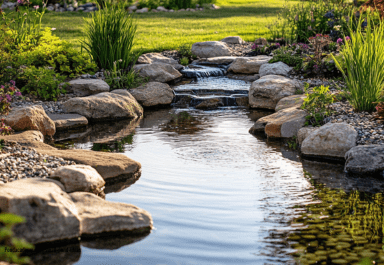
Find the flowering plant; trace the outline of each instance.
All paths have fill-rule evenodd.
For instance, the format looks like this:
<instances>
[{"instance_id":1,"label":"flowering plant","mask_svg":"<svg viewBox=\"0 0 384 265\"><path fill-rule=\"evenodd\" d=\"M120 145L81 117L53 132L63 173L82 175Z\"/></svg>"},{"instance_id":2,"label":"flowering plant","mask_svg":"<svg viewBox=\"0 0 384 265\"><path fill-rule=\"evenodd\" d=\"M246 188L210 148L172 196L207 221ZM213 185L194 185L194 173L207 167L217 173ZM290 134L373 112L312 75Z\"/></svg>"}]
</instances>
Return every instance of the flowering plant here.
<instances>
[{"instance_id":1,"label":"flowering plant","mask_svg":"<svg viewBox=\"0 0 384 265\"><path fill-rule=\"evenodd\" d=\"M15 97L20 97L21 95L20 91L16 88L15 83L12 79L9 84L1 85L0 88L0 114L3 115L7 115L9 112L11 108L11 103Z\"/></svg>"},{"instance_id":2,"label":"flowering plant","mask_svg":"<svg viewBox=\"0 0 384 265\"><path fill-rule=\"evenodd\" d=\"M275 50L281 47L280 43L275 43L263 45L258 45L255 43L254 43L251 48L256 54L257 55L267 55L271 53L271 51Z\"/></svg>"}]
</instances>

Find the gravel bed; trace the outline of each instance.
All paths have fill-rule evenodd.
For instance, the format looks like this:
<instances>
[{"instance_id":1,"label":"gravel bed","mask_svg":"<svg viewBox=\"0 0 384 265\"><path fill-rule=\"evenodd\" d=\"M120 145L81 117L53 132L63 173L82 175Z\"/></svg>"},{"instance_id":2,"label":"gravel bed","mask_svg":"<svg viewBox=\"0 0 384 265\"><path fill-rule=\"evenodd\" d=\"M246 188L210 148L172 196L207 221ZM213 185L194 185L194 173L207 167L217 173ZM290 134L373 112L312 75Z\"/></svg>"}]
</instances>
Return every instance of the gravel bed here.
<instances>
[{"instance_id":1,"label":"gravel bed","mask_svg":"<svg viewBox=\"0 0 384 265\"><path fill-rule=\"evenodd\" d=\"M50 172L62 166L77 164L73 161L67 161L61 158L41 154L32 148L22 146L14 142L4 142L0 155L0 184L9 182L20 179L37 177L41 178L45 178L49 176Z\"/></svg>"}]
</instances>

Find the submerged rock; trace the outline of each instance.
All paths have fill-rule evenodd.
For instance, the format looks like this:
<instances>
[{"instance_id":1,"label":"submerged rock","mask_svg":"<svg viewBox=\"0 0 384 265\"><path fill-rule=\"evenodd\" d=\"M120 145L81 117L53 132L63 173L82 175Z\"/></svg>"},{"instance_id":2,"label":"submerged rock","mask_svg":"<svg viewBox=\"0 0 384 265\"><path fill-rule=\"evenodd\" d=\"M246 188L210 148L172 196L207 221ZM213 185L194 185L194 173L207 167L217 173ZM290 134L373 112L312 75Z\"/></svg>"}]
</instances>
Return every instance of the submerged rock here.
<instances>
[{"instance_id":1,"label":"submerged rock","mask_svg":"<svg viewBox=\"0 0 384 265\"><path fill-rule=\"evenodd\" d=\"M56 129L55 128L55 124L47 115L44 110L42 106L38 105L36 106L29 106L17 108L13 108L9 114L9 115L5 117L5 124L11 127L16 131L32 130L36 130L40 131L43 135L47 135L51 136L55 134Z\"/></svg>"},{"instance_id":2,"label":"submerged rock","mask_svg":"<svg viewBox=\"0 0 384 265\"><path fill-rule=\"evenodd\" d=\"M221 99L217 98L213 98L209 99L206 99L195 107L195 108L200 109L215 109L219 107L224 105Z\"/></svg>"},{"instance_id":3,"label":"submerged rock","mask_svg":"<svg viewBox=\"0 0 384 265\"><path fill-rule=\"evenodd\" d=\"M172 65L176 70L180 70L184 67L178 63L179 62L174 59L163 56L161 53L149 53L141 55L138 59L138 63L141 64L142 64L163 63Z\"/></svg>"},{"instance_id":4,"label":"submerged rock","mask_svg":"<svg viewBox=\"0 0 384 265\"><path fill-rule=\"evenodd\" d=\"M226 43L218 41L207 41L205 42L198 42L193 44L191 49L192 53L198 57L203 58L219 57L224 56L230 56L231 54L230 48L226 45Z\"/></svg>"},{"instance_id":5,"label":"submerged rock","mask_svg":"<svg viewBox=\"0 0 384 265\"><path fill-rule=\"evenodd\" d=\"M156 63L148 64L139 64L134 66L134 70L139 73L140 76L144 77L148 77L150 81L155 82L159 82L164 83L173 81L182 77L182 74L173 67L172 65L164 63L154 62Z\"/></svg>"},{"instance_id":6,"label":"submerged rock","mask_svg":"<svg viewBox=\"0 0 384 265\"><path fill-rule=\"evenodd\" d=\"M261 55L262 56L250 57L245 57L237 58L230 66L228 70L230 72L232 72L240 74L258 74L260 68L263 64L267 64L270 59L272 59L272 57Z\"/></svg>"},{"instance_id":7,"label":"submerged rock","mask_svg":"<svg viewBox=\"0 0 384 265\"><path fill-rule=\"evenodd\" d=\"M267 75L253 82L250 88L249 93L249 103L251 108L256 108L275 109L277 104L282 98L294 95L297 89L302 89L302 85L298 81L287 78L282 76L276 75Z\"/></svg>"},{"instance_id":8,"label":"submerged rock","mask_svg":"<svg viewBox=\"0 0 384 265\"><path fill-rule=\"evenodd\" d=\"M384 177L384 145L368 145L366 146L356 146L350 149L345 155L346 162L345 166L345 170L349 173L353 174L368 175L380 175Z\"/></svg>"},{"instance_id":9,"label":"submerged rock","mask_svg":"<svg viewBox=\"0 0 384 265\"><path fill-rule=\"evenodd\" d=\"M56 129L59 130L63 130L67 129L80 127L85 126L88 124L88 120L83 116L76 114L51 114L51 113L47 115L54 121Z\"/></svg>"},{"instance_id":10,"label":"submerged rock","mask_svg":"<svg viewBox=\"0 0 384 265\"><path fill-rule=\"evenodd\" d=\"M303 142L301 147L301 151L304 155L309 156L330 158L334 158L343 159L347 151L356 146L357 133L353 127L345 123L329 123L312 132L307 136Z\"/></svg>"},{"instance_id":11,"label":"submerged rock","mask_svg":"<svg viewBox=\"0 0 384 265\"><path fill-rule=\"evenodd\" d=\"M68 193L72 192L81 191L95 193L96 195L101 194L104 186L105 182L98 172L90 166L86 165L71 165L67 166L64 166L57 169L52 173L51 172L50 178L57 180L64 185L65 191Z\"/></svg>"},{"instance_id":12,"label":"submerged rock","mask_svg":"<svg viewBox=\"0 0 384 265\"><path fill-rule=\"evenodd\" d=\"M230 44L241 44L245 43L243 39L241 37L237 36L230 36L228 37L227 37L221 40L221 42L224 42Z\"/></svg>"},{"instance_id":13,"label":"submerged rock","mask_svg":"<svg viewBox=\"0 0 384 265\"><path fill-rule=\"evenodd\" d=\"M110 86L104 81L100 79L77 79L69 81L69 86L65 89L73 93L77 96L87 96L110 91Z\"/></svg>"},{"instance_id":14,"label":"submerged rock","mask_svg":"<svg viewBox=\"0 0 384 265\"><path fill-rule=\"evenodd\" d=\"M275 63L267 64L263 64L260 68L259 73L261 77L269 75L275 75L288 76L288 74L292 69L292 67L290 67L284 63L282 62L277 62Z\"/></svg>"},{"instance_id":15,"label":"submerged rock","mask_svg":"<svg viewBox=\"0 0 384 265\"><path fill-rule=\"evenodd\" d=\"M35 178L28 178L4 184L0 184L0 208L1 212L7 212L22 216L26 219L26 223L16 225L13 230L16 236L24 239L33 244L76 238L80 236L80 222L77 209L68 194L64 192L64 188L61 183L54 180Z\"/></svg>"},{"instance_id":16,"label":"submerged rock","mask_svg":"<svg viewBox=\"0 0 384 265\"><path fill-rule=\"evenodd\" d=\"M133 205L122 203L118 203L106 201L99 197L93 194L84 192L76 192L70 194L71 197L77 209L81 224L81 234L87 235L91 235L99 233L123 231L131 231L137 233L144 233L148 231L152 228L152 217L148 212Z\"/></svg>"},{"instance_id":17,"label":"submerged rock","mask_svg":"<svg viewBox=\"0 0 384 265\"><path fill-rule=\"evenodd\" d=\"M120 92L112 91L86 97L77 98L73 98L63 103L63 109L67 112L72 113L76 113L86 117L87 119L100 120L106 120L136 118L142 116L143 110L134 97L127 92L122 91L120 94Z\"/></svg>"},{"instance_id":18,"label":"submerged rock","mask_svg":"<svg viewBox=\"0 0 384 265\"><path fill-rule=\"evenodd\" d=\"M164 83L156 82L150 82L137 88L131 89L129 91L134 98L144 107L150 107L160 105L167 105L171 104L174 97L173 91L169 85Z\"/></svg>"}]
</instances>

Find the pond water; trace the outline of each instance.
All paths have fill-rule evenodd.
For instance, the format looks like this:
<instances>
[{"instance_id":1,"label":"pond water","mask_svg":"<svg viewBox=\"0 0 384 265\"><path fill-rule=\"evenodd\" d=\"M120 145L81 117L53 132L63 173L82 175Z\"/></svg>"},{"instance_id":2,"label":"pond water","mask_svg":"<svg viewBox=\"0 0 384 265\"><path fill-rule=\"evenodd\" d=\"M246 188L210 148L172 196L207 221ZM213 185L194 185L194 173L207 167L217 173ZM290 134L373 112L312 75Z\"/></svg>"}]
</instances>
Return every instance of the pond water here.
<instances>
[{"instance_id":1,"label":"pond water","mask_svg":"<svg viewBox=\"0 0 384 265\"><path fill-rule=\"evenodd\" d=\"M380 180L368 178L350 178L344 174L342 165L332 164L303 160L296 151L289 150L282 142L270 141L260 136L253 136L247 132L255 121L271 112L254 110L238 107L223 107L216 110L206 111L192 109L166 109L146 111L142 119L134 121L121 121L104 124L96 124L77 132L57 134L56 139L75 148L121 152L142 164L142 176L135 182L119 183L106 188L106 200L133 204L150 212L153 218L154 228L150 234L132 238L123 234L106 238L82 240L80 244L75 244L36 256L34 260L44 260L44 264L261 264L349 264L362 261L366 264L378 263L384 258L383 245L383 196L379 193L384 187Z\"/></svg>"}]
</instances>

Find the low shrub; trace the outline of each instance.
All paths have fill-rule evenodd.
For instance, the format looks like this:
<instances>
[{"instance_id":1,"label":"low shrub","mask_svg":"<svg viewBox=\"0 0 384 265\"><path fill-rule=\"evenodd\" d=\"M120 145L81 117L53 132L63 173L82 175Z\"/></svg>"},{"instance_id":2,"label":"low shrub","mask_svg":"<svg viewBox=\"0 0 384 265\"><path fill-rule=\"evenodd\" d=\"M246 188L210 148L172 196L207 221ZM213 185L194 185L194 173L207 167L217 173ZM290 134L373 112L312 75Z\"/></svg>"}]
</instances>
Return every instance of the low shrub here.
<instances>
[{"instance_id":1,"label":"low shrub","mask_svg":"<svg viewBox=\"0 0 384 265\"><path fill-rule=\"evenodd\" d=\"M307 82L305 86L306 97L301 108L308 112L307 120L305 124L306 126L310 125L315 126L319 126L324 124L324 119L332 113L328 108L329 105L333 103L335 99L333 95L329 94L329 87L324 87L323 85L319 87L314 87L310 94L308 90L309 86Z\"/></svg>"},{"instance_id":2,"label":"low shrub","mask_svg":"<svg viewBox=\"0 0 384 265\"><path fill-rule=\"evenodd\" d=\"M187 57L183 57L182 59L181 57L180 63L181 65L186 66L189 64L189 59Z\"/></svg>"},{"instance_id":3,"label":"low shrub","mask_svg":"<svg viewBox=\"0 0 384 265\"><path fill-rule=\"evenodd\" d=\"M184 45L180 45L177 50L180 57L182 58L186 58L188 59L188 63L197 58L196 56L192 54L191 49L191 45L187 44L182 44Z\"/></svg>"},{"instance_id":4,"label":"low shrub","mask_svg":"<svg viewBox=\"0 0 384 265\"><path fill-rule=\"evenodd\" d=\"M34 245L30 244L23 239L16 238L13 233L12 228L17 224L21 223L25 223L25 218L9 213L1 213L0 216L0 261L4 261L15 264L26 264L30 263L30 259L27 257L20 257L21 252L17 251L9 251L12 249L34 249Z\"/></svg>"},{"instance_id":5,"label":"low shrub","mask_svg":"<svg viewBox=\"0 0 384 265\"><path fill-rule=\"evenodd\" d=\"M122 69L117 69L116 63L114 63L114 67L112 70L108 71L105 72L106 81L110 87L111 90L118 89L128 89L137 87L147 82L149 78L144 78L140 76L132 69L128 71L120 70Z\"/></svg>"},{"instance_id":6,"label":"low shrub","mask_svg":"<svg viewBox=\"0 0 384 265\"><path fill-rule=\"evenodd\" d=\"M384 73L384 22L381 21L377 24L373 22L373 16L369 11L368 13L365 26L363 23L363 18L360 18L357 29L355 32L351 25L349 35L350 33L351 40L344 39L345 44L343 48L342 53L345 63L345 70L342 66L342 62L339 59L332 55L334 61L344 77L346 84L346 88L349 93L348 99L352 106L358 111L373 111L377 102L383 101Z\"/></svg>"},{"instance_id":7,"label":"low shrub","mask_svg":"<svg viewBox=\"0 0 384 265\"><path fill-rule=\"evenodd\" d=\"M273 63L281 61L297 70L301 69L303 64L303 60L300 56L289 54L291 53L286 53L284 54L280 54L273 56L273 57L269 62L269 63Z\"/></svg>"}]
</instances>

